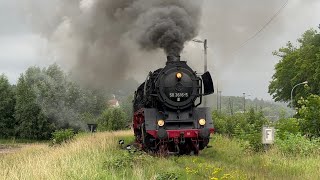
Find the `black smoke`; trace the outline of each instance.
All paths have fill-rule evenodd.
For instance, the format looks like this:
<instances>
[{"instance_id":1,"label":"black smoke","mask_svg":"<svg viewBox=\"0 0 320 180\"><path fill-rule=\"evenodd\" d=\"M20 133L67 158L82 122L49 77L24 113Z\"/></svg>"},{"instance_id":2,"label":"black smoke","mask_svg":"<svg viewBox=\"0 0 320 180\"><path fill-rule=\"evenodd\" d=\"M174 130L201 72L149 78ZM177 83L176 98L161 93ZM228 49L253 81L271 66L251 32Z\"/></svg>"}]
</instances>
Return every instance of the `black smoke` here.
<instances>
[{"instance_id":1,"label":"black smoke","mask_svg":"<svg viewBox=\"0 0 320 180\"><path fill-rule=\"evenodd\" d=\"M136 22L137 25L141 31L140 36L138 36L138 42L142 48L149 49L163 48L167 55L179 56L184 47L184 43L189 40L193 38L197 35L199 26L198 22L200 13L200 8L195 8L198 10L194 12L189 11L185 6L186 1L178 3L168 2L163 5L157 6L141 14Z\"/></svg>"},{"instance_id":2,"label":"black smoke","mask_svg":"<svg viewBox=\"0 0 320 180\"><path fill-rule=\"evenodd\" d=\"M24 0L24 8L27 14L26 16L35 33L42 35L48 42L48 56L53 57L55 61L71 69L75 78L86 85L98 87L105 87L116 86L124 80L142 70L149 69L151 64L159 64L167 59L157 51L162 48L167 55L179 55L183 49L184 43L197 35L200 21L202 1L186 0L76 0L69 1L63 0L53 0L49 2L40 0Z\"/></svg>"}]
</instances>

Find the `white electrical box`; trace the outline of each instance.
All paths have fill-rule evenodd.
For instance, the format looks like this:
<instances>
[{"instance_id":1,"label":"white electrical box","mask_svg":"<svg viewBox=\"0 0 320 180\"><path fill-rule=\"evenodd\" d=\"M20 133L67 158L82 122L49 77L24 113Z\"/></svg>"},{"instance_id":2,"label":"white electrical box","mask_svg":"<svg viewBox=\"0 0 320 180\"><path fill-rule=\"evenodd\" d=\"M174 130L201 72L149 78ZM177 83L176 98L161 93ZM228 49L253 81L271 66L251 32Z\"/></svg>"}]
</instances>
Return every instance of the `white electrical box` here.
<instances>
[{"instance_id":1,"label":"white electrical box","mask_svg":"<svg viewBox=\"0 0 320 180\"><path fill-rule=\"evenodd\" d=\"M262 144L273 144L274 142L275 132L275 128L273 127L263 127L262 132Z\"/></svg>"}]
</instances>

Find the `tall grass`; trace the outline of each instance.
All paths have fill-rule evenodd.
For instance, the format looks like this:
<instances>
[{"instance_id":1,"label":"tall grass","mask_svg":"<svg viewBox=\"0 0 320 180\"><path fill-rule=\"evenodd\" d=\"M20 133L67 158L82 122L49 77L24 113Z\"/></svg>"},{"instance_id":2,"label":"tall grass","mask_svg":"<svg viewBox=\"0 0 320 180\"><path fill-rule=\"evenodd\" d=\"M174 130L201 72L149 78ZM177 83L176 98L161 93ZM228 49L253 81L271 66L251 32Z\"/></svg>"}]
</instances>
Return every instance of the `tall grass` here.
<instances>
[{"instance_id":1,"label":"tall grass","mask_svg":"<svg viewBox=\"0 0 320 180\"><path fill-rule=\"evenodd\" d=\"M222 136L216 135L213 138L211 144L213 147L202 151L199 156L185 156L164 158L154 157L140 152L132 153L119 149L118 140L124 138L126 142L133 141L133 134L129 131L120 131L118 132L111 132L81 135L77 137L71 142L54 147L50 147L45 144L34 144L23 148L17 152L0 156L0 179L111 179L153 179L157 180L164 179L266 179L318 179L320 172L320 156L291 157L284 155L274 148L266 153L257 153L248 151L246 143L238 140L232 140Z\"/></svg>"}]
</instances>

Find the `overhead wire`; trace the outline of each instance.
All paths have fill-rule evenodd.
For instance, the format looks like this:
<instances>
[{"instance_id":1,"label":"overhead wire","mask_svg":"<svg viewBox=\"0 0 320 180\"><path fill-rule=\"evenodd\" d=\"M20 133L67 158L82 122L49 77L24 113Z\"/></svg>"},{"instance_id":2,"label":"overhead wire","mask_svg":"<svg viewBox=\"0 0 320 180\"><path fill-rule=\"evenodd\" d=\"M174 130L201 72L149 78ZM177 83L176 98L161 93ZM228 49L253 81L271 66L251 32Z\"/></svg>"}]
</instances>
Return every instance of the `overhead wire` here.
<instances>
[{"instance_id":1,"label":"overhead wire","mask_svg":"<svg viewBox=\"0 0 320 180\"><path fill-rule=\"evenodd\" d=\"M237 48L236 49L232 54L235 54L241 49L245 46L253 39L259 35L271 22L277 17L288 4L289 0L286 0L286 1L281 7L270 19L267 23L262 26L262 28L261 28L254 34L245 41Z\"/></svg>"}]
</instances>

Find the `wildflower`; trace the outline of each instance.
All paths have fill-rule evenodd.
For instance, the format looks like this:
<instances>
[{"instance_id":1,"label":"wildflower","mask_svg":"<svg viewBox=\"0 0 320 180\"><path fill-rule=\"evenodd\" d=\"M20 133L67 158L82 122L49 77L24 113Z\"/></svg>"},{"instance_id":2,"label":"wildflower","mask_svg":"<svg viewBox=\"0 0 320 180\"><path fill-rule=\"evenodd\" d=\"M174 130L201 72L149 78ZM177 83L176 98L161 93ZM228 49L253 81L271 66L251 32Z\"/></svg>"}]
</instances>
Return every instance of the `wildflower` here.
<instances>
[{"instance_id":1,"label":"wildflower","mask_svg":"<svg viewBox=\"0 0 320 180\"><path fill-rule=\"evenodd\" d=\"M220 168L214 168L214 170L212 174L214 175L219 173L222 169Z\"/></svg>"},{"instance_id":2,"label":"wildflower","mask_svg":"<svg viewBox=\"0 0 320 180\"><path fill-rule=\"evenodd\" d=\"M220 178L223 179L228 179L233 178L231 174L225 174Z\"/></svg>"}]
</instances>

